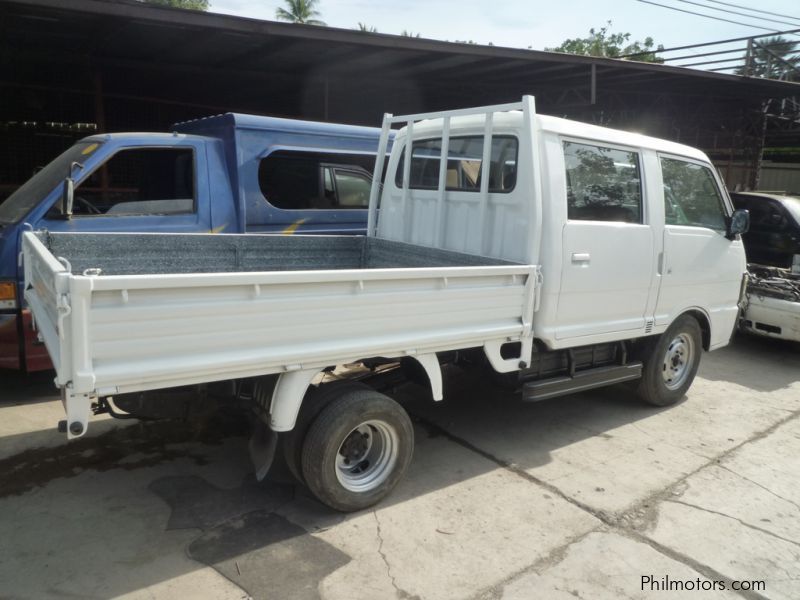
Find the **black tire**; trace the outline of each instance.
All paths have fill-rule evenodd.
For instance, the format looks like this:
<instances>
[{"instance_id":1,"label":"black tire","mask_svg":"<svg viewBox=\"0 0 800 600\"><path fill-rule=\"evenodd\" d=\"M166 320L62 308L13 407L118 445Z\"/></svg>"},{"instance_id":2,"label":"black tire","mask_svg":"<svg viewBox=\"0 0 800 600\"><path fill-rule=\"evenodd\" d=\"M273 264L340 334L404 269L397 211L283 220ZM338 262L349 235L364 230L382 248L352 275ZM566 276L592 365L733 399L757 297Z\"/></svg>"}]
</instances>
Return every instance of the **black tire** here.
<instances>
[{"instance_id":1,"label":"black tire","mask_svg":"<svg viewBox=\"0 0 800 600\"><path fill-rule=\"evenodd\" d=\"M644 358L643 374L637 389L638 396L648 404L656 406L670 406L682 399L695 378L699 365L702 352L702 331L696 319L688 315L682 315L676 319L654 344L649 347Z\"/></svg>"},{"instance_id":2,"label":"black tire","mask_svg":"<svg viewBox=\"0 0 800 600\"><path fill-rule=\"evenodd\" d=\"M405 473L413 453L414 434L412 424L405 410L393 400L382 394L368 390L345 390L325 407L310 427L303 446L302 469L305 482L311 492L323 503L342 512L356 511L374 505L388 495Z\"/></svg>"},{"instance_id":3,"label":"black tire","mask_svg":"<svg viewBox=\"0 0 800 600\"><path fill-rule=\"evenodd\" d=\"M295 479L301 483L305 483L302 472L302 453L304 440L313 422L326 405L346 390L369 390L368 386L355 381L335 381L322 384L317 387L309 389L302 402L294 427L291 431L281 434L281 448L287 468Z\"/></svg>"}]
</instances>

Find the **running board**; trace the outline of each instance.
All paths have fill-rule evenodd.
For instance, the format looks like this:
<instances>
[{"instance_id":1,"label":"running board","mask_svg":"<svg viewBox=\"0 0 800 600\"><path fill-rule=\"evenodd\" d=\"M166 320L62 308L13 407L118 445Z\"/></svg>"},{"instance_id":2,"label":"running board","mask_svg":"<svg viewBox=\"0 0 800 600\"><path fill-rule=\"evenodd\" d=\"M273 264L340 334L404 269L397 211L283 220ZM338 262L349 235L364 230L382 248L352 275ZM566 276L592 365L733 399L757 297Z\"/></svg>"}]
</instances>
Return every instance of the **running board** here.
<instances>
[{"instance_id":1,"label":"running board","mask_svg":"<svg viewBox=\"0 0 800 600\"><path fill-rule=\"evenodd\" d=\"M539 381L534 381L524 384L522 390L522 398L526 401L538 401L608 385L637 379L641 378L643 365L639 360L622 366L618 365L599 367L577 372L572 376L555 377Z\"/></svg>"}]
</instances>

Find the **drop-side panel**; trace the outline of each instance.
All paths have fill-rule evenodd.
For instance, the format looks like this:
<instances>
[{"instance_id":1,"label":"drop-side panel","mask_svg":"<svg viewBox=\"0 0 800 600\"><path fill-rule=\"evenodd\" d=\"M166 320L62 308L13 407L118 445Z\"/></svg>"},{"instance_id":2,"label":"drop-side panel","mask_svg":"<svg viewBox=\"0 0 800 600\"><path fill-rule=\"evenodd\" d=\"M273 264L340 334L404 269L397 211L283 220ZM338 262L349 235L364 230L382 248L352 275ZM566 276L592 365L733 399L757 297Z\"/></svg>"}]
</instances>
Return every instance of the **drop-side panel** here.
<instances>
[{"instance_id":1,"label":"drop-side panel","mask_svg":"<svg viewBox=\"0 0 800 600\"><path fill-rule=\"evenodd\" d=\"M465 267L175 275L76 277L72 279L92 279L88 321L88 346L96 390L103 394L180 385L312 367L321 367L374 356L394 356L484 345L484 341L519 337L523 330L523 316L529 305L527 279L535 276L531 266Z\"/></svg>"}]
</instances>

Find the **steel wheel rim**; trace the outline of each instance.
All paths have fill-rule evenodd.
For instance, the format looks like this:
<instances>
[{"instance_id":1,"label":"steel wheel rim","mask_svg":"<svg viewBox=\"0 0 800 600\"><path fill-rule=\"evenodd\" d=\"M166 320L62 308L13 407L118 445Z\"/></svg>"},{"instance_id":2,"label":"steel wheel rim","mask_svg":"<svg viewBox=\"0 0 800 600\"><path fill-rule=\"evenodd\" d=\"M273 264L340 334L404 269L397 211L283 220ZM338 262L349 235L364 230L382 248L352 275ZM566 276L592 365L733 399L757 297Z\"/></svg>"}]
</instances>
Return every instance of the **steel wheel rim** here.
<instances>
[{"instance_id":1,"label":"steel wheel rim","mask_svg":"<svg viewBox=\"0 0 800 600\"><path fill-rule=\"evenodd\" d=\"M372 491L385 482L392 472L397 461L399 452L399 436L394 427L384 421L371 420L360 424L347 434L337 450L335 470L338 481L348 491L359 493Z\"/></svg>"},{"instance_id":2,"label":"steel wheel rim","mask_svg":"<svg viewBox=\"0 0 800 600\"><path fill-rule=\"evenodd\" d=\"M680 333L671 341L667 348L662 365L662 375L665 387L670 390L674 390L680 388L685 382L689 375L693 361L695 349L692 337L685 333Z\"/></svg>"}]
</instances>

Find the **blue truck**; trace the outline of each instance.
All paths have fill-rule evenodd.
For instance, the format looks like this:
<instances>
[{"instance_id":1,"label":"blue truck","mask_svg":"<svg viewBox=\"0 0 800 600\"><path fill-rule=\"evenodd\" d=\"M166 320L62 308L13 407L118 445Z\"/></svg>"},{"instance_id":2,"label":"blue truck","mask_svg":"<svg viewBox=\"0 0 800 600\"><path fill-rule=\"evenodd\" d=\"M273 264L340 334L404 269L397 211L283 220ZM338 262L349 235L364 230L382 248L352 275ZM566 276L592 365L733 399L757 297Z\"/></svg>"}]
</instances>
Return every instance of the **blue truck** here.
<instances>
[{"instance_id":1,"label":"blue truck","mask_svg":"<svg viewBox=\"0 0 800 600\"><path fill-rule=\"evenodd\" d=\"M229 113L175 124L170 133L121 133L96 135L84 138L44 167L0 205L0 369L34 371L52 368L48 357L32 329L30 313L22 303L22 271L18 261L21 233L29 228L60 232L284 233L327 234L357 234L365 232L371 180L381 130L372 128Z\"/></svg>"}]
</instances>

